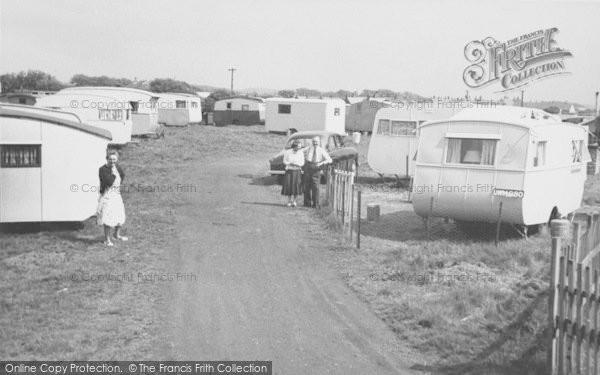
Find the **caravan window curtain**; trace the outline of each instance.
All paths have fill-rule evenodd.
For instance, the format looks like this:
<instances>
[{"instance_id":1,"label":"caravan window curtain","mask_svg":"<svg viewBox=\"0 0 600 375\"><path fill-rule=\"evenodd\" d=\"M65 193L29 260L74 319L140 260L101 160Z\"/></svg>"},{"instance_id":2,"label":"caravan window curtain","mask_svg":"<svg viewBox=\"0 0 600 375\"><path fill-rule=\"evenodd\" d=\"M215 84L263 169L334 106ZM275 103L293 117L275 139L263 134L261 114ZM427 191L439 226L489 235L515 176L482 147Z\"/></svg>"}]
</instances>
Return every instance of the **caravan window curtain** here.
<instances>
[{"instance_id":1,"label":"caravan window curtain","mask_svg":"<svg viewBox=\"0 0 600 375\"><path fill-rule=\"evenodd\" d=\"M495 151L495 147L496 141L490 140L482 140L482 150L481 154L482 154L481 164L484 165L493 165L494 161Z\"/></svg>"},{"instance_id":2,"label":"caravan window curtain","mask_svg":"<svg viewBox=\"0 0 600 375\"><path fill-rule=\"evenodd\" d=\"M540 166L544 166L546 163L545 164L546 146L547 141L541 141L537 143L536 150L536 155L534 158L534 167Z\"/></svg>"},{"instance_id":3,"label":"caravan window curtain","mask_svg":"<svg viewBox=\"0 0 600 375\"><path fill-rule=\"evenodd\" d=\"M41 167L41 145L0 145L0 166L3 168L13 168L36 167Z\"/></svg>"},{"instance_id":4,"label":"caravan window curtain","mask_svg":"<svg viewBox=\"0 0 600 375\"><path fill-rule=\"evenodd\" d=\"M577 163L582 161L582 155L583 141L581 140L573 140L572 143L572 161L573 163Z\"/></svg>"},{"instance_id":5,"label":"caravan window curtain","mask_svg":"<svg viewBox=\"0 0 600 375\"><path fill-rule=\"evenodd\" d=\"M446 163L460 163L461 145L461 140L459 139L451 138L449 139L448 140L448 150L447 154Z\"/></svg>"}]
</instances>

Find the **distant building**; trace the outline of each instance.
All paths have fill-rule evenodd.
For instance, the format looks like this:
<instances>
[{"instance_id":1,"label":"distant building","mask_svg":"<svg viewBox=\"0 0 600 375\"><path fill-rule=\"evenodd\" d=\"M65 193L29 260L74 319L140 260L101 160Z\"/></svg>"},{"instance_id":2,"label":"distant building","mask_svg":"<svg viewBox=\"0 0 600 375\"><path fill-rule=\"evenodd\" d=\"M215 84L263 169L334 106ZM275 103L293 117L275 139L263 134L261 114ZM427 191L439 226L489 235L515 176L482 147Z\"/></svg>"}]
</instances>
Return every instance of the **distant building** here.
<instances>
[{"instance_id":1,"label":"distant building","mask_svg":"<svg viewBox=\"0 0 600 375\"><path fill-rule=\"evenodd\" d=\"M392 102L385 98L362 98L362 100L351 103L346 109L345 127L346 131L363 131L372 132L373 130L374 122L377 111L382 108L390 106ZM348 98L349 102L352 98Z\"/></svg>"}]
</instances>

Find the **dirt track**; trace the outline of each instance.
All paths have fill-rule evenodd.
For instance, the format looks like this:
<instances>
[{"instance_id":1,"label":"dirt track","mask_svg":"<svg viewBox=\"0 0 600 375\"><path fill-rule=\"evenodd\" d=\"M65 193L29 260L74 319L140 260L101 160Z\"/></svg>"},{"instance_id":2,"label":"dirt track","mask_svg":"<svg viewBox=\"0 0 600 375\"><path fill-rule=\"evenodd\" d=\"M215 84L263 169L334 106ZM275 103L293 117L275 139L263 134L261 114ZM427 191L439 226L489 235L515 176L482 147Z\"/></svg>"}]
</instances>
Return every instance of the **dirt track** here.
<instances>
[{"instance_id":1,"label":"dirt track","mask_svg":"<svg viewBox=\"0 0 600 375\"><path fill-rule=\"evenodd\" d=\"M313 213L303 208L291 209L283 206L277 187L254 184L250 176L264 175L267 156L258 154L253 160L228 159L215 163L203 163L190 168L185 174L192 176L188 182L196 186L197 192L186 195L187 204L178 210L178 248L173 250L172 271L197 275L197 281L174 283L169 304L171 347L174 359L197 360L273 360L274 374L403 374L410 361L393 333L350 291L336 272L328 266L327 246L333 242L317 224Z\"/></svg>"}]
</instances>

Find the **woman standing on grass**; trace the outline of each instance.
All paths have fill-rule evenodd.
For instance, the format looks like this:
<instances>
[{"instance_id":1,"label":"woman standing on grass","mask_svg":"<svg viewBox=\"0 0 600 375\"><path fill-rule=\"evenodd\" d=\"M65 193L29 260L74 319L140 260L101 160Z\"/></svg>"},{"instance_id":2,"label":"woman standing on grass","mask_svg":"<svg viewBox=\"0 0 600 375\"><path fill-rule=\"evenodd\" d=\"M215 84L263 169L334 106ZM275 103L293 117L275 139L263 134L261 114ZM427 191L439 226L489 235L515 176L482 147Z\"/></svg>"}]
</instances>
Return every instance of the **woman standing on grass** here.
<instances>
[{"instance_id":1,"label":"woman standing on grass","mask_svg":"<svg viewBox=\"0 0 600 375\"><path fill-rule=\"evenodd\" d=\"M302 167L305 162L304 153L300 149L300 143L297 141L292 141L291 149L284 151L283 161L285 165L285 172L283 180L282 195L288 196L288 200L287 207L297 207L296 198L297 196L302 194Z\"/></svg>"},{"instance_id":2,"label":"woman standing on grass","mask_svg":"<svg viewBox=\"0 0 600 375\"><path fill-rule=\"evenodd\" d=\"M113 246L110 234L112 228L115 228L114 233L114 238L125 242L129 239L121 235L120 230L125 221L125 215L124 204L121 196L120 189L121 184L125 176L123 170L117 163L119 155L117 151L112 150L107 153L106 164L100 167L99 171L100 185L100 194L97 213L97 219L98 225L104 225L104 244L108 246Z\"/></svg>"}]
</instances>

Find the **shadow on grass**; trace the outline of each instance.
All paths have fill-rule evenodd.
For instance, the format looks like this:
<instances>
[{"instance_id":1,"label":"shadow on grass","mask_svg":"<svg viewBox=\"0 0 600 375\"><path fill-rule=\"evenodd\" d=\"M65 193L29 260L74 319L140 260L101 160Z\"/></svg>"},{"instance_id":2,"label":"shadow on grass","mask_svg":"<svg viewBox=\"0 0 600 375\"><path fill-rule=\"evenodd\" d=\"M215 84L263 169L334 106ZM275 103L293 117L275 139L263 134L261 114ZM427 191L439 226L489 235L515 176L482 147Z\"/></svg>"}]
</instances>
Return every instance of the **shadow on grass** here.
<instances>
[{"instance_id":1,"label":"shadow on grass","mask_svg":"<svg viewBox=\"0 0 600 375\"><path fill-rule=\"evenodd\" d=\"M359 170L359 174L356 178L356 183L359 184L371 185L375 184L390 183L396 183L397 181L396 177L391 176L387 176L381 177L377 175L361 175Z\"/></svg>"},{"instance_id":2,"label":"shadow on grass","mask_svg":"<svg viewBox=\"0 0 600 375\"><path fill-rule=\"evenodd\" d=\"M52 232L75 231L80 230L84 228L84 222L37 222L33 223L6 223L0 224L0 233L18 234L22 234L44 232Z\"/></svg>"},{"instance_id":3,"label":"shadow on grass","mask_svg":"<svg viewBox=\"0 0 600 375\"><path fill-rule=\"evenodd\" d=\"M367 221L363 219L361 222L361 234L364 235L394 241L425 240L428 238L425 221L420 217L412 212L408 211L400 211L382 215L378 221ZM482 241L494 241L495 237L496 225L488 223L476 223L465 225L459 225L451 221L446 222L445 219L437 218L432 219L429 240L449 240L463 242L475 240ZM500 240L517 239L522 236L510 225L502 225L500 233Z\"/></svg>"},{"instance_id":4,"label":"shadow on grass","mask_svg":"<svg viewBox=\"0 0 600 375\"><path fill-rule=\"evenodd\" d=\"M281 203L263 202L251 202L243 201L240 203L244 204L255 205L268 206L283 207L288 208L285 204Z\"/></svg>"},{"instance_id":5,"label":"shadow on grass","mask_svg":"<svg viewBox=\"0 0 600 375\"><path fill-rule=\"evenodd\" d=\"M483 374L506 375L541 375L547 373L545 366L545 358L539 354L545 346L545 342L548 334L548 327L539 331L529 348L524 351L518 359L502 364L497 364L492 362L491 357L502 349L502 347L518 335L522 328L526 326L526 322L532 319L535 311L543 308L543 303L548 297L547 290L539 294L515 319L500 332L497 339L485 348L471 360L467 362L451 365L433 366L416 364L411 369L422 371L434 374L453 375L476 375Z\"/></svg>"},{"instance_id":6,"label":"shadow on grass","mask_svg":"<svg viewBox=\"0 0 600 375\"><path fill-rule=\"evenodd\" d=\"M280 176L266 175L267 176L262 175L256 176L257 175L247 174L241 174L237 175L238 178L251 179L250 184L249 182L250 185L269 186L279 184L278 181L278 177Z\"/></svg>"}]
</instances>

